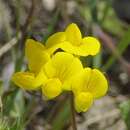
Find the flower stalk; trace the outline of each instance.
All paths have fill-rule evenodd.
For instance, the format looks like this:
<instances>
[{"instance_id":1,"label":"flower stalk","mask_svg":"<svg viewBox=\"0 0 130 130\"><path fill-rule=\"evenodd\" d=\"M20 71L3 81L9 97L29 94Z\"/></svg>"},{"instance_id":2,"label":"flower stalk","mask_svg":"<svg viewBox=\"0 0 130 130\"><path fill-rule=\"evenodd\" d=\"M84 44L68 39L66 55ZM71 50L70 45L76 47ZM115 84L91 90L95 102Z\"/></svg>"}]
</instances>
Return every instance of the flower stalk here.
<instances>
[{"instance_id":1,"label":"flower stalk","mask_svg":"<svg viewBox=\"0 0 130 130\"><path fill-rule=\"evenodd\" d=\"M77 130L76 120L75 111L74 102L73 93L71 93L70 95L70 99L71 113L71 120L72 128L73 130Z\"/></svg>"}]
</instances>

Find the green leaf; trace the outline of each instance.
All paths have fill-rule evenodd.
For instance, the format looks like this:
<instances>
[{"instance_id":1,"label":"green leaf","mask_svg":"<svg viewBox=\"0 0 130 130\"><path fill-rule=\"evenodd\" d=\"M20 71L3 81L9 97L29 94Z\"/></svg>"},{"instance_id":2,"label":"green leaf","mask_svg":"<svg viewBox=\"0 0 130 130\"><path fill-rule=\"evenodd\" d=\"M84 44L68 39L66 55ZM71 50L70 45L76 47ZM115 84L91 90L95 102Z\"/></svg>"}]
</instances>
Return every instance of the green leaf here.
<instances>
[{"instance_id":1,"label":"green leaf","mask_svg":"<svg viewBox=\"0 0 130 130\"><path fill-rule=\"evenodd\" d=\"M122 117L124 120L127 126L127 129L130 130L130 100L128 101L126 101L120 104L120 108Z\"/></svg>"}]
</instances>

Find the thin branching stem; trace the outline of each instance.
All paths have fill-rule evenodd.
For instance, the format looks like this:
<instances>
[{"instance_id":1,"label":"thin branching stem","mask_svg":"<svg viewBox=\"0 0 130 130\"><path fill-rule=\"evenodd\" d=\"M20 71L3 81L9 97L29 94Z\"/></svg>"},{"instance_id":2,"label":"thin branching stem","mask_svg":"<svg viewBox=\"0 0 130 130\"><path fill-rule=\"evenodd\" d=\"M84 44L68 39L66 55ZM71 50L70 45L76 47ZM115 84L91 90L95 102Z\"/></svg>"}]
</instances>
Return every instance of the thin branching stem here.
<instances>
[{"instance_id":1,"label":"thin branching stem","mask_svg":"<svg viewBox=\"0 0 130 130\"><path fill-rule=\"evenodd\" d=\"M25 43L23 42L25 41L28 28L32 21L33 16L34 14L35 8L36 2L35 4L36 0L31 0L31 7L30 7L28 15L24 24L21 29L22 33L22 38L21 43Z\"/></svg>"}]
</instances>

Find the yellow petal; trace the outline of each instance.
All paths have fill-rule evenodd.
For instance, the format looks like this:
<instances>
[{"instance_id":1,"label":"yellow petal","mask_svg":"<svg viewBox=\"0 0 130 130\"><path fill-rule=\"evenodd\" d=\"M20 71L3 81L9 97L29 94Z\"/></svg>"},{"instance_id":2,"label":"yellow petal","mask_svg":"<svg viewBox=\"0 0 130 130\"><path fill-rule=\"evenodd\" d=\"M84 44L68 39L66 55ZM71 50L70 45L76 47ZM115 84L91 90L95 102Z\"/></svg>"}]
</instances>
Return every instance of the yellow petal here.
<instances>
[{"instance_id":1,"label":"yellow petal","mask_svg":"<svg viewBox=\"0 0 130 130\"><path fill-rule=\"evenodd\" d=\"M91 68L85 68L84 70L79 73L75 76L73 77L72 86L72 90L75 95L77 95L82 92L86 91L87 87L87 83L88 84L91 72Z\"/></svg>"},{"instance_id":2,"label":"yellow petal","mask_svg":"<svg viewBox=\"0 0 130 130\"><path fill-rule=\"evenodd\" d=\"M60 46L60 42L61 43L65 41L66 37L64 32L59 32L57 33L56 33L49 37L46 43L46 47L47 51L50 55L54 53L58 48L60 48L59 44Z\"/></svg>"},{"instance_id":3,"label":"yellow petal","mask_svg":"<svg viewBox=\"0 0 130 130\"><path fill-rule=\"evenodd\" d=\"M63 52L59 52L57 53L52 57L51 62L49 61L50 62L46 64L44 68L47 75L52 78L53 77L58 77L63 84L63 89L68 90L72 89L71 88L71 78L78 73L83 69L82 65L79 59L68 53Z\"/></svg>"},{"instance_id":4,"label":"yellow petal","mask_svg":"<svg viewBox=\"0 0 130 130\"><path fill-rule=\"evenodd\" d=\"M65 31L67 39L67 41L68 41L74 45L80 45L81 44L81 40L82 38L81 33L77 25L73 23L69 25L68 26Z\"/></svg>"},{"instance_id":5,"label":"yellow petal","mask_svg":"<svg viewBox=\"0 0 130 130\"><path fill-rule=\"evenodd\" d=\"M96 38L92 37L87 37L83 38L81 43L82 43L80 46L80 51L82 52L80 52L82 56L95 55L100 51L100 43Z\"/></svg>"},{"instance_id":6,"label":"yellow petal","mask_svg":"<svg viewBox=\"0 0 130 130\"><path fill-rule=\"evenodd\" d=\"M75 104L75 108L77 112L84 112L88 110L93 103L93 97L91 93L87 92L82 92L77 95L75 95L75 99L74 100Z\"/></svg>"},{"instance_id":7,"label":"yellow petal","mask_svg":"<svg viewBox=\"0 0 130 130\"><path fill-rule=\"evenodd\" d=\"M78 75L73 78L72 89L72 91L76 94L80 93L81 92L90 92L93 96L94 98L98 98L104 96L106 93L108 89L108 85L107 80L103 74L103 73L96 69L86 68L85 68L83 72L79 73Z\"/></svg>"},{"instance_id":8,"label":"yellow petal","mask_svg":"<svg viewBox=\"0 0 130 130\"><path fill-rule=\"evenodd\" d=\"M108 89L108 84L107 80L102 72L97 69L92 69L91 72L90 78L88 83L87 90L88 91L92 93L94 97L95 98L99 98L105 95Z\"/></svg>"},{"instance_id":9,"label":"yellow petal","mask_svg":"<svg viewBox=\"0 0 130 130\"><path fill-rule=\"evenodd\" d=\"M18 72L14 74L13 73L12 80L15 84L21 88L25 89L26 90L34 90L39 88L39 86L40 86L45 82L46 82L47 79L43 72L41 71L36 77L34 73L26 72Z\"/></svg>"},{"instance_id":10,"label":"yellow petal","mask_svg":"<svg viewBox=\"0 0 130 130\"><path fill-rule=\"evenodd\" d=\"M100 50L100 44L98 40L96 38L92 37L86 37L81 40L81 44L78 46L72 45L71 43L66 41L60 44L59 47L60 48L65 51L69 53L74 54L80 56L85 56L92 55L92 56L97 54Z\"/></svg>"},{"instance_id":11,"label":"yellow petal","mask_svg":"<svg viewBox=\"0 0 130 130\"><path fill-rule=\"evenodd\" d=\"M46 83L46 84L42 86L42 90L43 94L48 98L46 99L50 99L54 98L59 95L62 91L61 87L62 85L62 84L58 78L52 78L54 79L49 79Z\"/></svg>"},{"instance_id":12,"label":"yellow petal","mask_svg":"<svg viewBox=\"0 0 130 130\"><path fill-rule=\"evenodd\" d=\"M34 40L30 39L29 38L26 42L25 53L26 56L28 61L30 71L36 73L38 73L42 66L49 60L49 56L48 53L45 52L45 48L44 45L43 45L40 43Z\"/></svg>"},{"instance_id":13,"label":"yellow petal","mask_svg":"<svg viewBox=\"0 0 130 130\"><path fill-rule=\"evenodd\" d=\"M65 41L66 42L62 42L59 46L59 48L60 48L66 52L70 53L71 54L79 55L79 46L75 46L73 45L69 42Z\"/></svg>"},{"instance_id":14,"label":"yellow petal","mask_svg":"<svg viewBox=\"0 0 130 130\"><path fill-rule=\"evenodd\" d=\"M49 60L44 66L44 71L48 78L52 78L56 76L56 70L52 63L52 60Z\"/></svg>"},{"instance_id":15,"label":"yellow petal","mask_svg":"<svg viewBox=\"0 0 130 130\"><path fill-rule=\"evenodd\" d=\"M56 33L55 33L49 37L47 41L46 42L46 48L51 48L52 46L56 46L55 45L65 41L66 37L64 32L58 32Z\"/></svg>"},{"instance_id":16,"label":"yellow petal","mask_svg":"<svg viewBox=\"0 0 130 130\"><path fill-rule=\"evenodd\" d=\"M78 58L74 58L73 60L66 70L64 74L64 78L63 76L62 79L64 82L63 81L63 86L62 86L64 90L71 90L72 88L71 89L72 85L73 77L79 73L83 70L83 67L81 62Z\"/></svg>"}]
</instances>

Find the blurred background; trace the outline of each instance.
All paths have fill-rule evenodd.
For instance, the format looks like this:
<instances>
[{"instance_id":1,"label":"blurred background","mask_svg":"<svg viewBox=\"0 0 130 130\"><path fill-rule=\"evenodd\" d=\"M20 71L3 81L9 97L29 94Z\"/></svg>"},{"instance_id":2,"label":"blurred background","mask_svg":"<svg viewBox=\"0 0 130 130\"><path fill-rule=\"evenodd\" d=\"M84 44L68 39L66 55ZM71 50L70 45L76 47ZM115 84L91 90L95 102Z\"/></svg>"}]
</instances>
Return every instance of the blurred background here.
<instances>
[{"instance_id":1,"label":"blurred background","mask_svg":"<svg viewBox=\"0 0 130 130\"><path fill-rule=\"evenodd\" d=\"M32 38L42 42L44 44L46 40L49 36L57 31L63 31L68 24L74 22L80 27L83 35L95 36L100 40L102 47L101 51L97 56L91 57L81 58L84 65L98 68L104 72L108 79L109 83L109 91L107 95L101 99L97 100L88 112L84 113L76 114L76 119L78 127L78 130L130 130L130 25L130 0L0 0L0 130L71 130L70 117L70 106L66 93L60 96L54 100L50 101L45 101L40 92L25 92L14 85L10 80L11 76L14 72L23 70L27 67L24 55L24 43L27 38Z\"/></svg>"}]
</instances>

